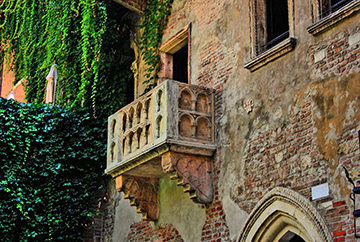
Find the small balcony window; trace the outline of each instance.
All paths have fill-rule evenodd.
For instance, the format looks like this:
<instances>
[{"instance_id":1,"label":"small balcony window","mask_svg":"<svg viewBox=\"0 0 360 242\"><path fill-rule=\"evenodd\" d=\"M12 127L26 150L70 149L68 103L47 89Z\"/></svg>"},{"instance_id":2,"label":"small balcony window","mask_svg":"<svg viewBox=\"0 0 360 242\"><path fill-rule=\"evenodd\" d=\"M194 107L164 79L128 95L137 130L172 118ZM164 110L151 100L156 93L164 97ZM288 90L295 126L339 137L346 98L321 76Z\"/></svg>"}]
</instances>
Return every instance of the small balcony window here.
<instances>
[{"instance_id":1,"label":"small balcony window","mask_svg":"<svg viewBox=\"0 0 360 242\"><path fill-rule=\"evenodd\" d=\"M187 44L178 51L173 54L173 79L179 81L179 82L188 83L188 44Z\"/></svg>"}]
</instances>

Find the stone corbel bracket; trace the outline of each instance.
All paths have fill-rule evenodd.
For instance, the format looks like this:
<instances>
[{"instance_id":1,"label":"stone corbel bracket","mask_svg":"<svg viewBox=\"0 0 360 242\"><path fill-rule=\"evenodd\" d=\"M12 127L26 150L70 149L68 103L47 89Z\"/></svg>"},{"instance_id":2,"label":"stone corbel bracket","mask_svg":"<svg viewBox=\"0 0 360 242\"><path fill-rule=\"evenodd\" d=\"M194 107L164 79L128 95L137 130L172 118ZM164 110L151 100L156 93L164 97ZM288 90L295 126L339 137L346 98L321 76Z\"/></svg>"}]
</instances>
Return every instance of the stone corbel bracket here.
<instances>
[{"instance_id":1,"label":"stone corbel bracket","mask_svg":"<svg viewBox=\"0 0 360 242\"><path fill-rule=\"evenodd\" d=\"M162 167L165 173L171 173L171 179L178 179L178 185L184 186L184 192L188 192L190 195L190 197L194 202L204 204L209 204L212 202L213 198L212 171L212 161L211 157L187 154L178 153L170 151L162 155Z\"/></svg>"},{"instance_id":2,"label":"stone corbel bracket","mask_svg":"<svg viewBox=\"0 0 360 242\"><path fill-rule=\"evenodd\" d=\"M130 199L130 206L136 206L137 210L137 213L142 213L144 221L157 221L159 217L159 198L158 194L159 186L159 179L153 178L138 177L125 175L121 175L116 178L116 188L120 193L120 191L124 192L124 199Z\"/></svg>"}]
</instances>

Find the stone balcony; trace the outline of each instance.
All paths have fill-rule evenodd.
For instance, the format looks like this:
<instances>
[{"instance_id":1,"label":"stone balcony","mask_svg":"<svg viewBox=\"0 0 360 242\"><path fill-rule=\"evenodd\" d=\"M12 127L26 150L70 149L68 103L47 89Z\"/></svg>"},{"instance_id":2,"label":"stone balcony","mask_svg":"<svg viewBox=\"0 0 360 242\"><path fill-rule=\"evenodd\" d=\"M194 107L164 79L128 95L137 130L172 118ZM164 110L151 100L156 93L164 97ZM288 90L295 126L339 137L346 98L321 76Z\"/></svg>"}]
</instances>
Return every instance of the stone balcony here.
<instances>
[{"instance_id":1,"label":"stone balcony","mask_svg":"<svg viewBox=\"0 0 360 242\"><path fill-rule=\"evenodd\" d=\"M169 80L165 80L151 91L118 111L108 118L108 145L106 173L112 175L116 180L118 190L124 192L126 198L131 199L131 205L137 206L138 212L143 213L144 220L157 220L158 214L158 179L170 172L173 179L178 179L178 185L184 186L184 191L189 193L192 200L199 203L208 204L212 202L213 192L211 175L212 167L212 156L215 150L214 117L214 92L210 89Z\"/></svg>"}]
</instances>

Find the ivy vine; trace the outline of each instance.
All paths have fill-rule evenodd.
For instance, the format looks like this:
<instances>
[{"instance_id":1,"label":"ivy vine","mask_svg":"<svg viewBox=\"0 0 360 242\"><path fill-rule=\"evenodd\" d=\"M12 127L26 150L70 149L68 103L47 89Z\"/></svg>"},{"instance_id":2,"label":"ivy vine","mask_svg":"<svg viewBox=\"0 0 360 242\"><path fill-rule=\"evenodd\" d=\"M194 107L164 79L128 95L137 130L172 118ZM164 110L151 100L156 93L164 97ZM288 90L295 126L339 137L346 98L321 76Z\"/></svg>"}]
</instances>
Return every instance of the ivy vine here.
<instances>
[{"instance_id":1,"label":"ivy vine","mask_svg":"<svg viewBox=\"0 0 360 242\"><path fill-rule=\"evenodd\" d=\"M0 98L0 241L81 241L86 225L91 224L91 217L94 211L93 200L94 191L98 189L98 182L104 178L103 173L106 162L107 117L122 107L126 100L127 85L134 79L130 67L134 58L130 48L129 39L131 26L131 13L110 0L20 0L0 0L0 63L7 59L15 74L14 84L22 79L26 81L26 98L29 104L25 104ZM45 97L46 76L54 62L58 68L57 104L53 106L42 104Z\"/></svg>"},{"instance_id":2,"label":"ivy vine","mask_svg":"<svg viewBox=\"0 0 360 242\"><path fill-rule=\"evenodd\" d=\"M69 105L62 107L43 104L26 104L0 98L0 200L0 240L6 242L25 241L82 241L84 231L91 223L91 218L95 210L93 191L97 189L99 178L103 172L104 156L106 152L105 146L99 138L103 130L99 129L98 123L86 109L74 109Z\"/></svg>"},{"instance_id":3,"label":"ivy vine","mask_svg":"<svg viewBox=\"0 0 360 242\"><path fill-rule=\"evenodd\" d=\"M0 98L0 163L2 167L0 171L0 241L78 241L82 239L82 234L94 210L91 204L91 198L104 169L106 149L106 118L124 105L126 86L133 77L130 68L131 61L125 62L123 56L133 56L123 46L129 39L131 24L127 12L121 15L116 3L110 0L0 0L0 62L7 58L7 63L12 63L9 67L14 69L16 83L21 80L26 80L26 98L29 104L23 104ZM171 8L172 0L149 0L142 27L143 32L140 43L142 57L146 65L146 82L149 88L155 87L159 68L159 47ZM54 62L58 68L57 105L52 106L41 104L45 98L46 76ZM96 120L90 113L96 114Z\"/></svg>"},{"instance_id":4,"label":"ivy vine","mask_svg":"<svg viewBox=\"0 0 360 242\"><path fill-rule=\"evenodd\" d=\"M156 86L156 82L158 78L159 66L160 59L159 50L162 40L162 36L166 27L168 20L168 16L170 15L172 6L173 0L148 0L148 7L145 11L144 16L144 20L141 25L141 28L143 32L140 41L140 48L143 60L145 64L145 78L144 84L147 84L147 87L145 91L151 90L152 88Z\"/></svg>"},{"instance_id":5,"label":"ivy vine","mask_svg":"<svg viewBox=\"0 0 360 242\"><path fill-rule=\"evenodd\" d=\"M129 39L130 29L129 19L118 14L119 7L113 1L107 0L46 0L42 1L32 0L6 0L0 2L0 41L3 47L0 53L0 61L7 57L9 63L13 57L11 68L15 71L15 83L22 79L26 80L26 98L28 102L41 102L45 99L46 77L51 66L56 62L59 74L58 81L57 104L70 103L77 106L90 106L97 111L104 106L101 100L105 95L112 103L111 113L120 108L123 100L125 84L133 79L129 64L123 65L119 64L122 57L123 51L119 46Z\"/></svg>"}]
</instances>

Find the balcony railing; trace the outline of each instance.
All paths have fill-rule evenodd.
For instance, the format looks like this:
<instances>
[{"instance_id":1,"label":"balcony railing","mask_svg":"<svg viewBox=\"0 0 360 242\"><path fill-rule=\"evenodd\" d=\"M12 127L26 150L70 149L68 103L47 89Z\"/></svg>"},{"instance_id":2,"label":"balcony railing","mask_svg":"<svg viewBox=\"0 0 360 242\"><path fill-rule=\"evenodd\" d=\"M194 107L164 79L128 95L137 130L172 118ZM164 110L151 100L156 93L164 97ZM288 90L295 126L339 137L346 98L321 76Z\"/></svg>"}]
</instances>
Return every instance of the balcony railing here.
<instances>
[{"instance_id":1,"label":"balcony railing","mask_svg":"<svg viewBox=\"0 0 360 242\"><path fill-rule=\"evenodd\" d=\"M148 177L158 178L164 175L160 162L155 160L168 151L172 151L196 155L211 156L215 149L214 124L214 97L213 90L206 88L182 83L170 80L166 80L151 91L118 111L108 118L108 145L107 166L106 173L115 176L125 174Z\"/></svg>"},{"instance_id":2,"label":"balcony railing","mask_svg":"<svg viewBox=\"0 0 360 242\"><path fill-rule=\"evenodd\" d=\"M130 199L130 205L137 206L137 212L144 214L142 219L156 221L159 216L159 179L167 173L171 173L170 178L178 180L178 185L184 186L184 192L190 193L190 197L195 203L210 204L213 198L212 173L212 156L215 150L214 123L214 92L210 89L182 83L170 80L166 80L151 91L115 113L108 120L108 148L106 173L112 175L116 181L117 190L124 192L124 198Z\"/></svg>"}]
</instances>

